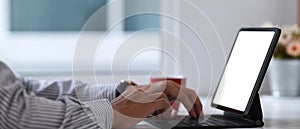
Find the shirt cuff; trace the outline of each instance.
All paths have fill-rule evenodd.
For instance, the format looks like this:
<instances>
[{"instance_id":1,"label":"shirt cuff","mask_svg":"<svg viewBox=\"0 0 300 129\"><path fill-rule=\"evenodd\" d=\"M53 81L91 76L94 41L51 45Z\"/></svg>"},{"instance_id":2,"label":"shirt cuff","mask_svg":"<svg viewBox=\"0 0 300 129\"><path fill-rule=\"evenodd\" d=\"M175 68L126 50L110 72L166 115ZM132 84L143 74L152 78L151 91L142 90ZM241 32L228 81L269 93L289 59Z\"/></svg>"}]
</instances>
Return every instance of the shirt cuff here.
<instances>
[{"instance_id":1,"label":"shirt cuff","mask_svg":"<svg viewBox=\"0 0 300 129\"><path fill-rule=\"evenodd\" d=\"M110 102L106 99L103 99L99 100L95 100L83 102L87 105L88 105L96 118L96 122L98 123L101 128L106 129L111 129L112 127L114 118L113 109Z\"/></svg>"}]
</instances>

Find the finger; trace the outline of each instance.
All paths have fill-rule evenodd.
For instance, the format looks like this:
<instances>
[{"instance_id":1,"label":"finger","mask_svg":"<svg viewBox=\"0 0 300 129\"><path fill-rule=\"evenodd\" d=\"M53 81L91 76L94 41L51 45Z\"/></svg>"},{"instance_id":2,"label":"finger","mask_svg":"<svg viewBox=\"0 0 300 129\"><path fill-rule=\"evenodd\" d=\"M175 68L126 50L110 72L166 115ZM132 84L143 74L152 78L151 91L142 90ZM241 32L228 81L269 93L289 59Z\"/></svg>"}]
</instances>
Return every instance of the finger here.
<instances>
[{"instance_id":1,"label":"finger","mask_svg":"<svg viewBox=\"0 0 300 129\"><path fill-rule=\"evenodd\" d=\"M169 103L167 95L162 92L157 93L151 94L148 96L149 100L153 100L155 101L163 99L167 101L168 105L170 105L170 101ZM155 111L153 114L153 115L157 115L162 114L162 117L165 118L169 117L171 116L172 108L168 108L167 110L164 109Z\"/></svg>"},{"instance_id":2,"label":"finger","mask_svg":"<svg viewBox=\"0 0 300 129\"><path fill-rule=\"evenodd\" d=\"M179 98L180 101L180 98L184 98L182 100L182 102L188 110L191 110L189 111L190 115L194 118L197 118L200 114L202 110L202 105L199 98L198 97L196 93L192 90L188 91L190 90L186 88L181 86L175 82L171 81L169 81L170 85L165 89L170 90L178 89L179 92L178 93L182 94L183 97L180 97ZM197 101L197 97L199 101L196 104L195 102ZM200 106L199 104L200 102Z\"/></svg>"},{"instance_id":3,"label":"finger","mask_svg":"<svg viewBox=\"0 0 300 129\"><path fill-rule=\"evenodd\" d=\"M179 99L180 101L181 99L181 101L184 105L187 110L188 110L189 114L192 118L197 118L197 115L193 104L190 100L186 94L182 94L182 93L178 96L180 96Z\"/></svg>"},{"instance_id":4,"label":"finger","mask_svg":"<svg viewBox=\"0 0 300 129\"><path fill-rule=\"evenodd\" d=\"M187 94L191 101L194 105L194 108L197 115L199 117L202 111L202 108L203 106L198 96L195 91L190 89L185 89L190 93Z\"/></svg>"},{"instance_id":5,"label":"finger","mask_svg":"<svg viewBox=\"0 0 300 129\"><path fill-rule=\"evenodd\" d=\"M168 100L166 99L168 98L161 98L159 99L158 99L151 103L151 105L154 105L154 110L157 111L158 114L164 113L162 115L162 117L166 117L170 116L171 112L171 107Z\"/></svg>"},{"instance_id":6,"label":"finger","mask_svg":"<svg viewBox=\"0 0 300 129\"><path fill-rule=\"evenodd\" d=\"M176 98L183 103L183 104L188 111L189 113L192 118L197 118L197 115L194 108L193 104L184 91L177 88L172 88L174 89L170 89L169 92L168 90L166 94L174 98ZM171 87L170 85L171 88L173 84L173 87L177 87L175 85L178 85L176 84L174 85L174 83L170 83Z\"/></svg>"},{"instance_id":7,"label":"finger","mask_svg":"<svg viewBox=\"0 0 300 129\"><path fill-rule=\"evenodd\" d=\"M179 86L177 83L169 82L169 86L166 87L170 88L174 88L173 89L169 89L165 92L167 92L167 95L169 95L174 98L177 99L182 102L185 107L188 111L190 115L192 118L196 118L197 116L192 102L188 97L184 91L185 90L179 90L181 89L177 87Z\"/></svg>"},{"instance_id":8,"label":"finger","mask_svg":"<svg viewBox=\"0 0 300 129\"><path fill-rule=\"evenodd\" d=\"M166 108L168 108L163 110L158 111L159 115L158 116L164 119L169 118L171 117L172 109L173 109L170 104L168 100L169 99L163 99L168 101L166 102L167 106Z\"/></svg>"},{"instance_id":9,"label":"finger","mask_svg":"<svg viewBox=\"0 0 300 129\"><path fill-rule=\"evenodd\" d=\"M167 81L163 81L158 83L152 84L150 89L147 92L149 93L162 92L166 93L166 95L170 96L176 99L176 98L183 103L187 110L188 110L191 117L196 118L197 116L197 115L194 108L193 104L190 100L186 95L184 95L186 93L181 93L182 95L179 95L181 86L174 82L169 80Z\"/></svg>"}]
</instances>

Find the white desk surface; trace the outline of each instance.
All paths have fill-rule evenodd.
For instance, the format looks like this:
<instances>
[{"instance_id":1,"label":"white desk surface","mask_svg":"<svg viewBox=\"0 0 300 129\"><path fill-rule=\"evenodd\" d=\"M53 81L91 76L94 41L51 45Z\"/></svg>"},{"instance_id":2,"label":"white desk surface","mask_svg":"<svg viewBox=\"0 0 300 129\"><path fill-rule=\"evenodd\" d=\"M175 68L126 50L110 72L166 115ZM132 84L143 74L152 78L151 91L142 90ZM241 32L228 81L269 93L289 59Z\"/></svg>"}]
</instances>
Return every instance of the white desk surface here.
<instances>
[{"instance_id":1,"label":"white desk surface","mask_svg":"<svg viewBox=\"0 0 300 129\"><path fill-rule=\"evenodd\" d=\"M261 100L264 120L265 125L261 128L263 129L300 129L300 97L281 97L281 98L269 96L263 96L265 95L261 96ZM147 129L156 128L156 127L151 125L144 121L140 123L135 127L133 128L140 129Z\"/></svg>"}]
</instances>

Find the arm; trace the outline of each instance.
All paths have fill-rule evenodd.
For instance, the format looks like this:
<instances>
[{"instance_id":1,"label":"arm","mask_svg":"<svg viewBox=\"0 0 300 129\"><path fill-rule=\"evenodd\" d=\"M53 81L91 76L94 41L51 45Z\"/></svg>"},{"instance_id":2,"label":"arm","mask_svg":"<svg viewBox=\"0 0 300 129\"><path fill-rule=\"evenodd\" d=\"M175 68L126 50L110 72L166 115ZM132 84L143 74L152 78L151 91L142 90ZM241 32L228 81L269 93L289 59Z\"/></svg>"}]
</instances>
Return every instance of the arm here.
<instances>
[{"instance_id":1,"label":"arm","mask_svg":"<svg viewBox=\"0 0 300 129\"><path fill-rule=\"evenodd\" d=\"M113 116L113 112L112 107L109 101L105 99L82 102L74 98L67 96L63 96L56 101L37 96L32 92L28 92L27 89L20 80L16 79L16 78L10 69L4 64L0 60L0 128L67 128L98 128L107 129L112 127Z\"/></svg>"},{"instance_id":2,"label":"arm","mask_svg":"<svg viewBox=\"0 0 300 129\"><path fill-rule=\"evenodd\" d=\"M75 81L70 79L66 80L54 81L50 81L40 80L29 78L25 78L19 77L19 78L26 87L29 92L33 92L38 96L39 96L54 100L59 98L63 96L71 96L75 98L77 98L83 101L101 99L107 99L110 101L114 99L116 95L115 95L116 90L115 86L111 85L93 85L85 83L79 81Z\"/></svg>"}]
</instances>

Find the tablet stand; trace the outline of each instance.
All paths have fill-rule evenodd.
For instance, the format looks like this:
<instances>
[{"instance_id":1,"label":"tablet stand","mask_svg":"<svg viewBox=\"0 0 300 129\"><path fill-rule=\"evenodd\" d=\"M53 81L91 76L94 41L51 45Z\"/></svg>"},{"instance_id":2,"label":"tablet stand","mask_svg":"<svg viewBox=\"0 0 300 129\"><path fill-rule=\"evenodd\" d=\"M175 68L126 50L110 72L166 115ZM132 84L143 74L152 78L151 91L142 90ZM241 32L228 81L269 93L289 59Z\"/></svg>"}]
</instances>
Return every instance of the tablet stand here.
<instances>
[{"instance_id":1,"label":"tablet stand","mask_svg":"<svg viewBox=\"0 0 300 129\"><path fill-rule=\"evenodd\" d=\"M263 124L263 115L261 107L260 98L258 92L255 96L249 111L248 114L244 115L241 116L244 118L249 119L255 121L258 126L263 126L264 122ZM225 112L224 115L233 116L237 115L236 114L228 112Z\"/></svg>"},{"instance_id":2,"label":"tablet stand","mask_svg":"<svg viewBox=\"0 0 300 129\"><path fill-rule=\"evenodd\" d=\"M261 106L259 94L258 93L256 94L251 107L249 113L246 115L244 116L246 117L253 120L262 120L263 118L263 116Z\"/></svg>"}]
</instances>

